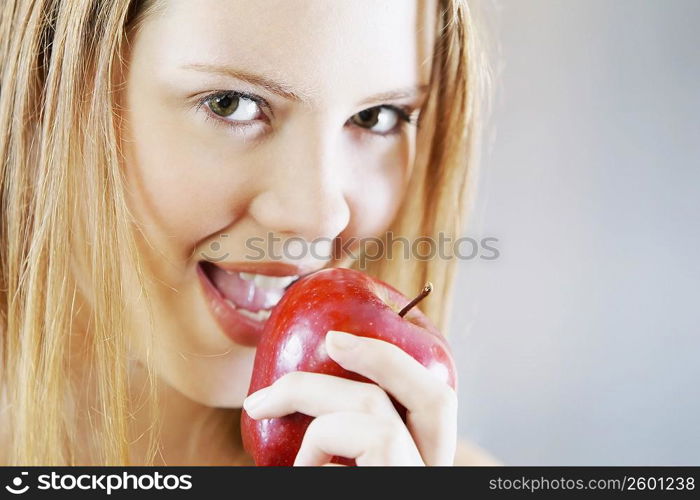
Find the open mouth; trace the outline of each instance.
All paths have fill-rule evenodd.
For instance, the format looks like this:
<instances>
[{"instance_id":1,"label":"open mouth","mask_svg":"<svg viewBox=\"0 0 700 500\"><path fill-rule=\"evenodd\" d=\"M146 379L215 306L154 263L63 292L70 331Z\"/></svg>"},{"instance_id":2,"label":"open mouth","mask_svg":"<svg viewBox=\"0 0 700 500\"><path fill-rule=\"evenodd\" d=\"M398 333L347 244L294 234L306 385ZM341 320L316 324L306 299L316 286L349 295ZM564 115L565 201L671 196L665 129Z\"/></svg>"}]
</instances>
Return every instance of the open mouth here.
<instances>
[{"instance_id":1,"label":"open mouth","mask_svg":"<svg viewBox=\"0 0 700 500\"><path fill-rule=\"evenodd\" d=\"M270 316L272 308L277 304L283 295L286 288L299 278L299 275L283 276L273 276L261 274L233 271L224 269L210 262L203 261L200 265L208 278L221 295L226 305L236 310L241 314L256 321L264 321Z\"/></svg>"},{"instance_id":2,"label":"open mouth","mask_svg":"<svg viewBox=\"0 0 700 500\"><path fill-rule=\"evenodd\" d=\"M227 268L208 261L199 261L198 272L210 310L226 334L237 343L252 346L257 345L264 324L271 314L273 309L280 300L289 286L300 278L300 274L289 274L290 266L259 266L261 272L255 272L249 267L244 270Z\"/></svg>"}]
</instances>

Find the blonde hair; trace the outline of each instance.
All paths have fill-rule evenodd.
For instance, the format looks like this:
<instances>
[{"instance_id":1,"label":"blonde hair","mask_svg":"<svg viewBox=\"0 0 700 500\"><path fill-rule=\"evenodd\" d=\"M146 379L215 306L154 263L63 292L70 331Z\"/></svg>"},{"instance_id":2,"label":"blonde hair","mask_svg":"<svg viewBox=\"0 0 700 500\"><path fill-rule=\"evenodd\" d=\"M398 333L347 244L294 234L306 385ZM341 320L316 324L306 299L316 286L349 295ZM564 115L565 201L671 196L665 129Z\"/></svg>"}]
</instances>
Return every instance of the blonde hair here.
<instances>
[{"instance_id":1,"label":"blonde hair","mask_svg":"<svg viewBox=\"0 0 700 500\"><path fill-rule=\"evenodd\" d=\"M469 196L475 180L482 106L486 101L490 75L485 52L466 0L440 0L437 22L437 32L428 100L420 116L417 153L410 182L405 195L402 207L388 232L398 235L413 243L427 236L437 245L441 235L448 241L454 241L461 235L469 203ZM432 293L419 306L435 323L442 332L447 332L456 262L453 248L447 246L444 258L416 259L416 254L408 259L402 258L372 262L367 267L368 272L393 285L410 297L415 295L428 280L436 285ZM387 250L393 246L390 239L385 239L384 246Z\"/></svg>"},{"instance_id":2,"label":"blonde hair","mask_svg":"<svg viewBox=\"0 0 700 500\"><path fill-rule=\"evenodd\" d=\"M151 12L152 0L4 0L0 13L0 391L12 434L7 464L54 465L86 463L109 465L129 464L129 416L134 402L129 393L127 362L129 327L125 275L133 269L145 296L144 277L134 238L134 220L127 207L119 141L115 95L129 33ZM421 115L418 156L404 206L392 226L393 233L410 237L460 234L477 128L480 64L474 29L465 1L440 1L439 28L428 108ZM440 286L424 307L440 327L445 327L455 260L373 262L369 271L410 294L428 278ZM75 438L77 425L88 425L93 432L92 448L81 450ZM98 404L83 415L74 412L90 387ZM70 362L75 357L83 357L89 370L76 376ZM153 460L158 445L157 424L150 433L149 461ZM149 400L155 409L157 398L152 371ZM90 335L76 335L80 321Z\"/></svg>"}]
</instances>

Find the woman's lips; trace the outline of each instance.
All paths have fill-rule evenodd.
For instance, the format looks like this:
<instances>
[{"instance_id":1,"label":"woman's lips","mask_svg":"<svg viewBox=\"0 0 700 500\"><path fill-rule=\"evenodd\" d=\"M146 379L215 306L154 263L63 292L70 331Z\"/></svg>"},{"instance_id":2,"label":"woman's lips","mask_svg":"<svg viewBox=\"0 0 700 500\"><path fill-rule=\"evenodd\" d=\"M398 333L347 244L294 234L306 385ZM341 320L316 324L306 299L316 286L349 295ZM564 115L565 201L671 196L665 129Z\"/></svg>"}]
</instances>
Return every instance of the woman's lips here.
<instances>
[{"instance_id":1,"label":"woman's lips","mask_svg":"<svg viewBox=\"0 0 700 500\"><path fill-rule=\"evenodd\" d=\"M271 267L266 265L264 269L269 274L255 273L250 266L239 266L247 272L222 267L207 261L201 261L197 267L197 272L203 287L206 300L213 315L225 333L236 343L248 346L256 346L259 340L265 323L273 308L281 298L286 288L300 276L291 274L279 276L271 275L290 271L291 266Z\"/></svg>"}]
</instances>

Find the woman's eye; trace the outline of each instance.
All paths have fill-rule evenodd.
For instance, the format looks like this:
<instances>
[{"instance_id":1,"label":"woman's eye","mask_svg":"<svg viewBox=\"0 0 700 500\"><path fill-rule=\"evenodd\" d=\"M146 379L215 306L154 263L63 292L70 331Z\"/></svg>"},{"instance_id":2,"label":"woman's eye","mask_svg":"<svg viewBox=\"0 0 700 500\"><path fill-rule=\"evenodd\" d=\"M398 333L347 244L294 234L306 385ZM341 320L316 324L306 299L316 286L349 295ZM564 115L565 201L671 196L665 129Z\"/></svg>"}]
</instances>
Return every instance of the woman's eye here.
<instances>
[{"instance_id":1,"label":"woman's eye","mask_svg":"<svg viewBox=\"0 0 700 500\"><path fill-rule=\"evenodd\" d=\"M261 110L257 102L250 98L244 96L232 94L225 94L211 97L206 100L207 105L213 113L229 120L239 122L252 121L260 118Z\"/></svg>"},{"instance_id":2,"label":"woman's eye","mask_svg":"<svg viewBox=\"0 0 700 500\"><path fill-rule=\"evenodd\" d=\"M358 112L349 119L353 124L379 134L384 134L390 132L395 129L398 123L401 118L398 111L387 106L377 106Z\"/></svg>"}]
</instances>

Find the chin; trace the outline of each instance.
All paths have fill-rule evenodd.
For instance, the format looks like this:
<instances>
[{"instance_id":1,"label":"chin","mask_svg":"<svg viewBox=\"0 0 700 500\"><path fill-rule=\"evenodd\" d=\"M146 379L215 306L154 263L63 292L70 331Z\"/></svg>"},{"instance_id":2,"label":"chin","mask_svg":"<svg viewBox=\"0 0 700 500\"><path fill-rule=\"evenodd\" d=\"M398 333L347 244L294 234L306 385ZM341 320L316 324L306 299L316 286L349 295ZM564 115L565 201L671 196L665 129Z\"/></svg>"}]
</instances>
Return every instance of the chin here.
<instances>
[{"instance_id":1,"label":"chin","mask_svg":"<svg viewBox=\"0 0 700 500\"><path fill-rule=\"evenodd\" d=\"M251 348L237 349L222 356L199 357L186 359L177 355L168 360L159 375L170 387L193 401L206 406L224 408L240 408L248 392L252 372L255 350Z\"/></svg>"}]
</instances>

